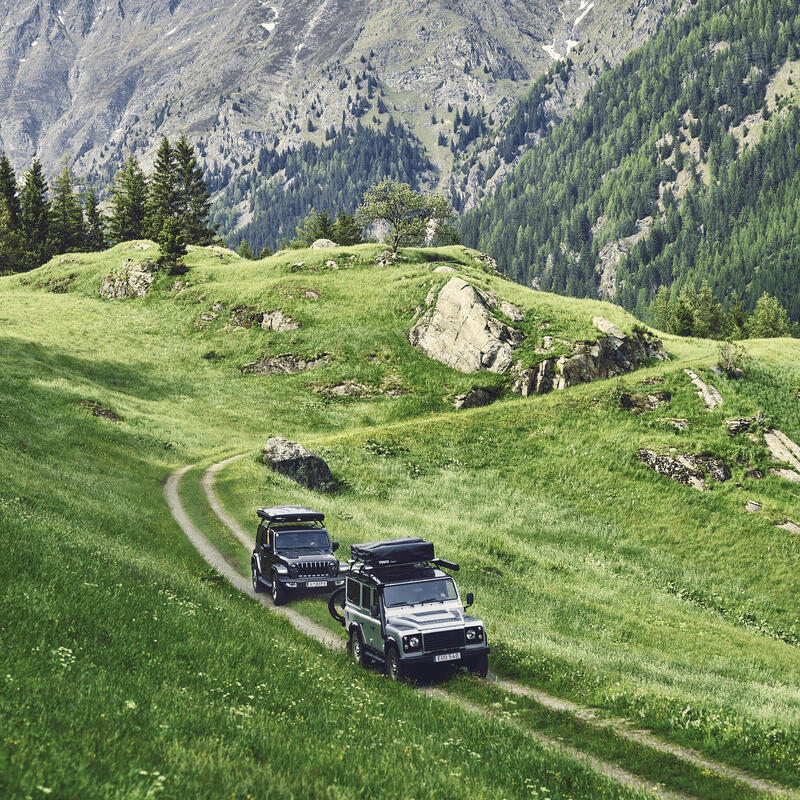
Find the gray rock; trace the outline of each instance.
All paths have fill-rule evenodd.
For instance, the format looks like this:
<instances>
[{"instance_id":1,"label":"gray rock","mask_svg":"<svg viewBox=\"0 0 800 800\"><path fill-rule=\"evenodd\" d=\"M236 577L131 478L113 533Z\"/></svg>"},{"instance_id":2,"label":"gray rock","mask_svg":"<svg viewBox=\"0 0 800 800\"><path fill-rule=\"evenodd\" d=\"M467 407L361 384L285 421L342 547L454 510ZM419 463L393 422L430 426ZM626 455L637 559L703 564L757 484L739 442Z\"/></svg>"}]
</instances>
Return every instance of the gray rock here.
<instances>
[{"instance_id":1,"label":"gray rock","mask_svg":"<svg viewBox=\"0 0 800 800\"><path fill-rule=\"evenodd\" d=\"M140 298L148 293L155 279L155 274L158 269L153 259L146 259L140 263L134 263L128 258L119 273L108 275L102 279L99 293L101 298L111 300L117 300L131 297Z\"/></svg>"},{"instance_id":2,"label":"gray rock","mask_svg":"<svg viewBox=\"0 0 800 800\"><path fill-rule=\"evenodd\" d=\"M663 418L658 420L658 421L671 426L677 431L682 432L689 429L690 423L686 418Z\"/></svg>"},{"instance_id":3,"label":"gray rock","mask_svg":"<svg viewBox=\"0 0 800 800\"><path fill-rule=\"evenodd\" d=\"M323 238L314 241L311 246L312 250L328 249L338 247L337 243L336 243L329 239Z\"/></svg>"},{"instance_id":4,"label":"gray rock","mask_svg":"<svg viewBox=\"0 0 800 800\"><path fill-rule=\"evenodd\" d=\"M777 525L779 528L795 534L800 534L800 526L795 522L791 520L786 520L785 522Z\"/></svg>"},{"instance_id":5,"label":"gray rock","mask_svg":"<svg viewBox=\"0 0 800 800\"><path fill-rule=\"evenodd\" d=\"M248 363L240 367L240 371L247 374L264 375L294 374L312 369L330 363L332 359L327 353L308 359L288 353L275 356L264 356L256 361Z\"/></svg>"},{"instance_id":6,"label":"gray rock","mask_svg":"<svg viewBox=\"0 0 800 800\"><path fill-rule=\"evenodd\" d=\"M524 319L524 313L519 307L505 300L501 300L499 304L499 311L514 322L522 322Z\"/></svg>"},{"instance_id":7,"label":"gray rock","mask_svg":"<svg viewBox=\"0 0 800 800\"><path fill-rule=\"evenodd\" d=\"M276 332L283 332L297 330L301 328L301 323L287 316L280 310L276 310L262 314L260 327L265 330L270 330Z\"/></svg>"},{"instance_id":8,"label":"gray rock","mask_svg":"<svg viewBox=\"0 0 800 800\"><path fill-rule=\"evenodd\" d=\"M723 460L710 454L679 454L675 456L667 455L661 455L650 449L640 449L637 454L637 459L657 473L685 485L704 491L707 487L706 481L709 476L718 482L724 482L731 479L731 472Z\"/></svg>"},{"instance_id":9,"label":"gray rock","mask_svg":"<svg viewBox=\"0 0 800 800\"><path fill-rule=\"evenodd\" d=\"M606 319L598 316L593 318L593 325L599 329L603 333L610 338L615 339L621 342L626 338L625 335L619 327Z\"/></svg>"},{"instance_id":10,"label":"gray rock","mask_svg":"<svg viewBox=\"0 0 800 800\"><path fill-rule=\"evenodd\" d=\"M525 370L517 363L512 369L512 391L525 397L535 394L545 394L552 391L556 374L553 360L548 358L535 367Z\"/></svg>"},{"instance_id":11,"label":"gray rock","mask_svg":"<svg viewBox=\"0 0 800 800\"><path fill-rule=\"evenodd\" d=\"M281 437L272 437L268 441L260 459L275 471L289 478L304 487L312 490L323 491L327 490L334 485L334 480L330 469L325 461L318 455L309 450L300 444Z\"/></svg>"},{"instance_id":12,"label":"gray rock","mask_svg":"<svg viewBox=\"0 0 800 800\"><path fill-rule=\"evenodd\" d=\"M733 419L729 419L724 421L730 435L734 436L749 430L755 420L752 418L737 418Z\"/></svg>"},{"instance_id":13,"label":"gray rock","mask_svg":"<svg viewBox=\"0 0 800 800\"><path fill-rule=\"evenodd\" d=\"M620 406L624 409L638 415L645 412L655 411L661 404L671 401L671 393L667 390L646 395L623 393L620 397Z\"/></svg>"},{"instance_id":14,"label":"gray rock","mask_svg":"<svg viewBox=\"0 0 800 800\"><path fill-rule=\"evenodd\" d=\"M764 510L762 504L756 501L750 500L746 502L745 510L749 513L759 513Z\"/></svg>"},{"instance_id":15,"label":"gray rock","mask_svg":"<svg viewBox=\"0 0 800 800\"><path fill-rule=\"evenodd\" d=\"M447 265L440 265L435 267L433 271L435 273L456 275L458 271L452 267Z\"/></svg>"},{"instance_id":16,"label":"gray rock","mask_svg":"<svg viewBox=\"0 0 800 800\"><path fill-rule=\"evenodd\" d=\"M454 397L453 407L458 410L485 406L490 404L496 400L502 391L499 387L479 387L477 386L472 388L465 394Z\"/></svg>"},{"instance_id":17,"label":"gray rock","mask_svg":"<svg viewBox=\"0 0 800 800\"><path fill-rule=\"evenodd\" d=\"M794 470L800 471L800 447L779 430L772 429L764 434L764 440L770 454L772 461L790 466Z\"/></svg>"},{"instance_id":18,"label":"gray rock","mask_svg":"<svg viewBox=\"0 0 800 800\"><path fill-rule=\"evenodd\" d=\"M473 373L485 369L499 374L511 369L513 352L522 340L522 335L494 317L485 297L464 280L458 277L452 277L439 293L434 306L426 311L409 332L409 342L428 356L448 366L465 373Z\"/></svg>"},{"instance_id":19,"label":"gray rock","mask_svg":"<svg viewBox=\"0 0 800 800\"><path fill-rule=\"evenodd\" d=\"M689 369L683 370L690 378L697 389L698 396L702 399L706 406L708 411L711 411L723 403L723 398L714 386L710 384L707 385L696 373Z\"/></svg>"}]
</instances>

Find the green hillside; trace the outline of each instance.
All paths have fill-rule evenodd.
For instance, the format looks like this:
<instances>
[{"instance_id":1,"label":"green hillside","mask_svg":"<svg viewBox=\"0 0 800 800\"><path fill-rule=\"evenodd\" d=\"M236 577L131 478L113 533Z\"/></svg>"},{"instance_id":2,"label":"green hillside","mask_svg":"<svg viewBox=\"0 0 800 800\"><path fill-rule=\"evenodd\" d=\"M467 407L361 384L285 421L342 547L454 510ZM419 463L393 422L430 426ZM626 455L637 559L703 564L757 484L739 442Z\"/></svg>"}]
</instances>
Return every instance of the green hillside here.
<instances>
[{"instance_id":1,"label":"green hillside","mask_svg":"<svg viewBox=\"0 0 800 800\"><path fill-rule=\"evenodd\" d=\"M525 348L539 348L544 333L572 342L596 339L592 318L600 314L629 332L637 321L618 306L534 292L496 275L476 252L461 248L403 251L399 263L378 267L379 246L291 252L253 263L220 248L190 249L185 274L157 273L149 293L139 299L101 300L103 279L158 253L150 243L137 241L97 254L63 256L28 274L0 279L0 643L0 794L4 797L458 797L626 798L659 796L535 738L542 734L683 796L733 799L766 796L749 783L662 754L613 732L466 677L447 682L443 697L356 668L235 590L202 561L171 517L161 490L167 475L190 463L181 494L192 519L231 561L247 567L246 555L210 512L200 487L201 468L234 454L246 455L220 472L216 489L226 510L250 530L255 504L302 501L325 510L332 535L344 542L407 535L431 536L442 556L461 562L459 585L477 594L476 610L489 626L493 670L522 684L592 708L597 719L624 717L660 737L757 776L800 790L800 620L797 607L800 538L775 523L800 519L800 499L793 485L771 474L765 447L727 432L722 420L764 410L775 427L800 440L800 341L776 340L748 342L753 360L741 381L713 378L725 404L709 414L682 371L687 365L707 378L717 350L711 342L664 337L672 360L619 378L525 399L511 395L505 376L463 375L432 361L407 344L414 313L451 276L433 270L444 265L524 309ZM270 472L253 457L271 435L294 437L325 455L339 484L334 494L309 493ZM702 493L651 473L634 458L639 447L690 452L711 451L730 465L734 478ZM660 380L671 401L638 417L620 407L621 392L649 393ZM501 386L501 399L489 407L455 412L451 400L476 384ZM251 367L288 354L321 365L293 375L256 375ZM253 323L258 314L278 309L303 327L276 333ZM327 625L323 600L300 600L292 607ZM337 397L330 390L346 381L358 384L363 397ZM680 434L659 419L685 417L690 427ZM763 504L760 515L744 512L750 498Z\"/></svg>"},{"instance_id":2,"label":"green hillside","mask_svg":"<svg viewBox=\"0 0 800 800\"><path fill-rule=\"evenodd\" d=\"M800 319L797 294L798 140L798 53L800 49L800 19L796 3L785 0L740 1L704 0L673 20L617 68L604 74L577 113L550 132L542 129L541 107L548 97L536 86L500 140L514 142L536 130L545 136L540 145L533 146L495 193L462 221L463 241L491 252L509 277L547 290L579 296L596 296L599 290L642 317L649 317L659 287L667 286L674 298L685 285L707 282L727 308L735 294L749 311L764 291L777 296L795 320Z\"/></svg>"}]
</instances>

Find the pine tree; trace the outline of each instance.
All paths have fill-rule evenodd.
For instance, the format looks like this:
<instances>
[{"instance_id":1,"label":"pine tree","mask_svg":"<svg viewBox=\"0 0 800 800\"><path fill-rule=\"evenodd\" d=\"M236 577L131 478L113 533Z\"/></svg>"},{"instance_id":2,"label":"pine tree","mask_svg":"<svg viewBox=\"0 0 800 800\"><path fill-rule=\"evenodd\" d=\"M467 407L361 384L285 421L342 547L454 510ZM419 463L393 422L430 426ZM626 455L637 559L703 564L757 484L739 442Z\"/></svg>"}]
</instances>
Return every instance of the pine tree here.
<instances>
[{"instance_id":1,"label":"pine tree","mask_svg":"<svg viewBox=\"0 0 800 800\"><path fill-rule=\"evenodd\" d=\"M0 155L0 197L6 201L9 218L11 226L16 229L19 223L20 210L19 191L17 184L16 176L12 165L6 154Z\"/></svg>"},{"instance_id":2,"label":"pine tree","mask_svg":"<svg viewBox=\"0 0 800 800\"><path fill-rule=\"evenodd\" d=\"M333 241L342 246L350 246L363 243L363 231L357 224L354 216L341 211L338 216L336 221L333 226L332 235Z\"/></svg>"},{"instance_id":3,"label":"pine tree","mask_svg":"<svg viewBox=\"0 0 800 800\"><path fill-rule=\"evenodd\" d=\"M84 245L84 226L82 209L74 188L74 180L69 167L66 163L53 184L52 190L53 194L50 206L50 234L52 241L52 248L55 253L65 253L79 251Z\"/></svg>"},{"instance_id":4,"label":"pine tree","mask_svg":"<svg viewBox=\"0 0 800 800\"><path fill-rule=\"evenodd\" d=\"M113 190L112 213L109 225L109 237L114 244L124 241L143 238L147 200L147 183L143 172L133 155L129 155L123 166L117 173Z\"/></svg>"},{"instance_id":5,"label":"pine tree","mask_svg":"<svg viewBox=\"0 0 800 800\"><path fill-rule=\"evenodd\" d=\"M105 249L106 245L106 227L107 221L100 211L99 206L99 202L91 186L86 194L85 205L85 231L84 235L85 247L90 251L97 251Z\"/></svg>"},{"instance_id":6,"label":"pine tree","mask_svg":"<svg viewBox=\"0 0 800 800\"><path fill-rule=\"evenodd\" d=\"M0 275L19 271L23 264L23 253L17 226L13 224L11 213L6 198L0 195Z\"/></svg>"},{"instance_id":7,"label":"pine tree","mask_svg":"<svg viewBox=\"0 0 800 800\"><path fill-rule=\"evenodd\" d=\"M20 199L20 233L25 253L23 257L23 269L33 269L45 263L52 256L49 227L50 205L47 196L47 183L42 166L38 159L34 159L30 168L26 173Z\"/></svg>"},{"instance_id":8,"label":"pine tree","mask_svg":"<svg viewBox=\"0 0 800 800\"><path fill-rule=\"evenodd\" d=\"M246 239L243 239L240 244L237 250L238 255L244 259L253 260L255 256L249 244Z\"/></svg>"},{"instance_id":9,"label":"pine tree","mask_svg":"<svg viewBox=\"0 0 800 800\"><path fill-rule=\"evenodd\" d=\"M146 235L153 240L159 240L166 218L175 217L179 214L179 200L177 167L175 154L166 136L162 138L157 154L153 172L148 183L147 215L145 229Z\"/></svg>"},{"instance_id":10,"label":"pine tree","mask_svg":"<svg viewBox=\"0 0 800 800\"><path fill-rule=\"evenodd\" d=\"M181 222L176 216L169 216L164 219L157 241L160 250L159 263L163 265L171 267L174 271L176 267L180 267L183 259L187 252L185 237Z\"/></svg>"},{"instance_id":11,"label":"pine tree","mask_svg":"<svg viewBox=\"0 0 800 800\"><path fill-rule=\"evenodd\" d=\"M211 202L203 171L198 164L194 148L183 135L178 140L174 148L177 173L178 201L178 213L182 221L187 243L197 245L209 245L213 239L215 232L209 225Z\"/></svg>"},{"instance_id":12,"label":"pine tree","mask_svg":"<svg viewBox=\"0 0 800 800\"><path fill-rule=\"evenodd\" d=\"M262 249L259 255L259 261L269 257L273 254L269 247L265 245Z\"/></svg>"}]
</instances>

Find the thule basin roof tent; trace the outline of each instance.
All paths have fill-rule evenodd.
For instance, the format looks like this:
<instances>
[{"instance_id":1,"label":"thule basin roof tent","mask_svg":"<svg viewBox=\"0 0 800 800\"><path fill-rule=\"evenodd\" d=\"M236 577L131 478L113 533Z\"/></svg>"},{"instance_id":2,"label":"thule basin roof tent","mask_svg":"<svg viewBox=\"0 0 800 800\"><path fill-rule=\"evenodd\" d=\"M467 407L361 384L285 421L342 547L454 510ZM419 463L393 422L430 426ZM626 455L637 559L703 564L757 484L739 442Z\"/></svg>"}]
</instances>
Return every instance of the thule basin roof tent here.
<instances>
[{"instance_id":1,"label":"thule basin roof tent","mask_svg":"<svg viewBox=\"0 0 800 800\"><path fill-rule=\"evenodd\" d=\"M284 523L301 522L308 523L313 522L322 523L324 519L324 513L306 507L285 505L287 506L278 506L258 508L257 513L259 517L269 523Z\"/></svg>"},{"instance_id":2,"label":"thule basin roof tent","mask_svg":"<svg viewBox=\"0 0 800 800\"><path fill-rule=\"evenodd\" d=\"M433 566L440 566L455 571L459 569L459 565L435 557L433 543L414 537L408 537L389 540L351 545L351 564L357 568L376 571L406 567L421 564L429 564Z\"/></svg>"}]
</instances>

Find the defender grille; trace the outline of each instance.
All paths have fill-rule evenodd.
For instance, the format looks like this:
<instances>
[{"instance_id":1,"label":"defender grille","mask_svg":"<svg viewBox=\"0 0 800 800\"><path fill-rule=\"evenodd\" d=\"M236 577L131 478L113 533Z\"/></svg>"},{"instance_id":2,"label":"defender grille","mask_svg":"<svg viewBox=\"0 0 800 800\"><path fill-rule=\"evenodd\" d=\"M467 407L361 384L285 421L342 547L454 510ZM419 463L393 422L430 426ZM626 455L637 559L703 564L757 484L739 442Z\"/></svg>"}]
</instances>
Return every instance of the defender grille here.
<instances>
[{"instance_id":1,"label":"defender grille","mask_svg":"<svg viewBox=\"0 0 800 800\"><path fill-rule=\"evenodd\" d=\"M428 652L440 650L457 649L465 646L465 632L463 628L459 629L442 631L423 634L423 649Z\"/></svg>"},{"instance_id":2,"label":"defender grille","mask_svg":"<svg viewBox=\"0 0 800 800\"><path fill-rule=\"evenodd\" d=\"M300 570L298 575L302 577L318 576L329 575L329 562L323 561L308 561L304 562L299 562L299 566Z\"/></svg>"}]
</instances>

